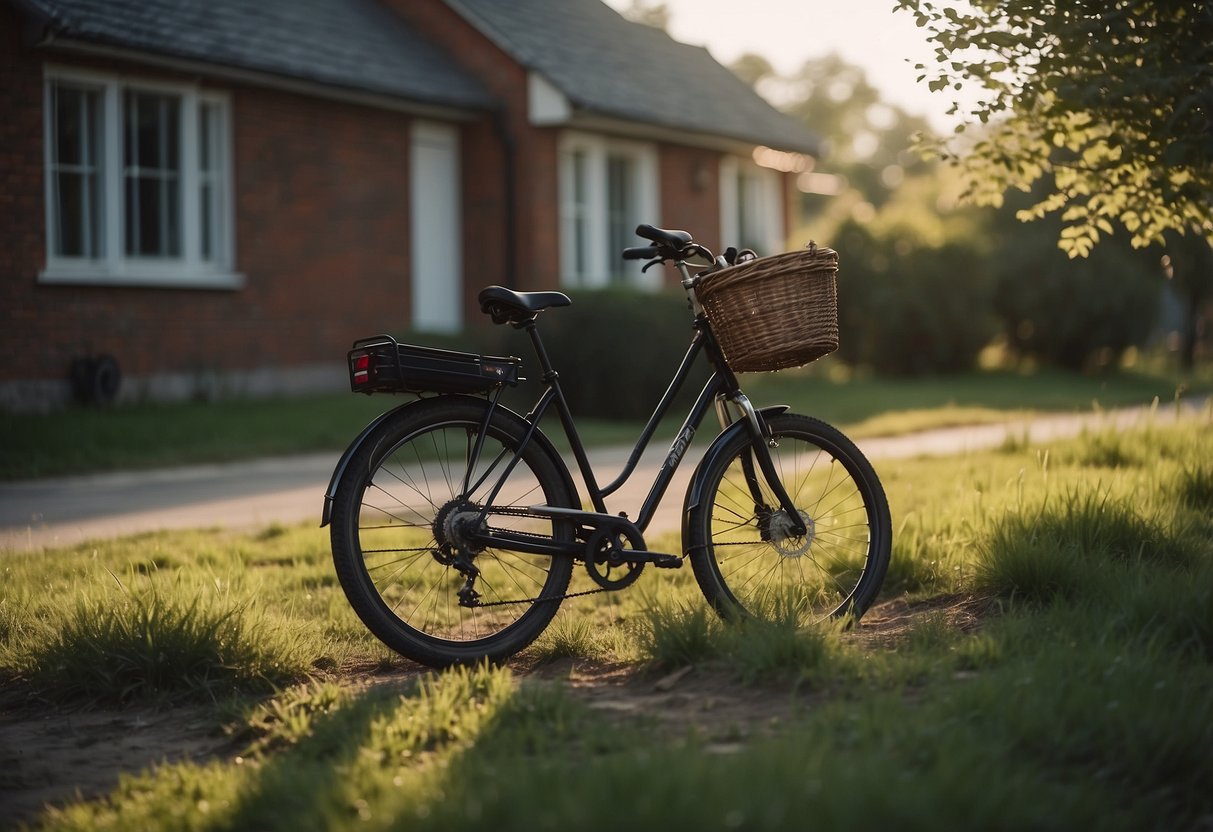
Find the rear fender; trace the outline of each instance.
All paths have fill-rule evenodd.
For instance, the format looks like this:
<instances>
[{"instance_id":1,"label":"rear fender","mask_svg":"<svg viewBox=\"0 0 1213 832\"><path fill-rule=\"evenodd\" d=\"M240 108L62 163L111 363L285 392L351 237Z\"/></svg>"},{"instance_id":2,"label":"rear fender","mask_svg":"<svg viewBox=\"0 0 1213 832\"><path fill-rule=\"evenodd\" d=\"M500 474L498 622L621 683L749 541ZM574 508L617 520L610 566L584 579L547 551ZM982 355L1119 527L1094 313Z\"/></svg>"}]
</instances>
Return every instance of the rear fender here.
<instances>
[{"instance_id":1,"label":"rear fender","mask_svg":"<svg viewBox=\"0 0 1213 832\"><path fill-rule=\"evenodd\" d=\"M331 521L332 508L339 482L346 471L353 457L358 453L374 431L384 422L406 409L427 407L438 398L428 398L407 403L382 414L369 423L347 448L337 463L325 494L321 527L327 526ZM555 462L559 471L575 501L577 508L581 505L578 490L566 464L547 436L537 428L530 441L535 444ZM519 413L498 404L496 409L499 416L515 422L515 426L524 434L530 425ZM488 408L490 403L476 396L460 396Z\"/></svg>"}]
</instances>

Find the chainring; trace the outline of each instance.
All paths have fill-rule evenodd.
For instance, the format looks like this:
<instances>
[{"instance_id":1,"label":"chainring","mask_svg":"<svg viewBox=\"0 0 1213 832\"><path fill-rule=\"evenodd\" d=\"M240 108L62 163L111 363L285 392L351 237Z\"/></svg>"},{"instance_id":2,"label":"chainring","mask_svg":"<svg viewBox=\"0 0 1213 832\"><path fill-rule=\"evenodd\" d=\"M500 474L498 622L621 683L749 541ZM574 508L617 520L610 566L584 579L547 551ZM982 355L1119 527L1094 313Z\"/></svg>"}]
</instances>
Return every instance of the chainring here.
<instances>
[{"instance_id":1,"label":"chainring","mask_svg":"<svg viewBox=\"0 0 1213 832\"><path fill-rule=\"evenodd\" d=\"M585 563L586 571L596 584L606 590L616 590L631 586L639 577L645 565L642 561L627 561L625 544L633 549L643 549L644 541L625 530L604 527L596 530L587 542Z\"/></svg>"}]
</instances>

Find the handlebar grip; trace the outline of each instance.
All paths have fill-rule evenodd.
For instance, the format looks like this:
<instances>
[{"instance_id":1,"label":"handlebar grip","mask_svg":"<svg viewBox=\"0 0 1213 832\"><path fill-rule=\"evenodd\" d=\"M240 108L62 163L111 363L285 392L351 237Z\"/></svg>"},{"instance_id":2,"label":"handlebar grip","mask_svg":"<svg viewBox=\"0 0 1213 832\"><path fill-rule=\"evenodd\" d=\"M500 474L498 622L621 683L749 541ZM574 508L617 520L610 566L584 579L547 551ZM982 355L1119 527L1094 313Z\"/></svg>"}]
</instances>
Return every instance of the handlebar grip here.
<instances>
[{"instance_id":1,"label":"handlebar grip","mask_svg":"<svg viewBox=\"0 0 1213 832\"><path fill-rule=\"evenodd\" d=\"M622 253L623 259L628 260L650 259L657 256L659 251L657 246L648 246L644 247L633 247L625 248Z\"/></svg>"}]
</instances>

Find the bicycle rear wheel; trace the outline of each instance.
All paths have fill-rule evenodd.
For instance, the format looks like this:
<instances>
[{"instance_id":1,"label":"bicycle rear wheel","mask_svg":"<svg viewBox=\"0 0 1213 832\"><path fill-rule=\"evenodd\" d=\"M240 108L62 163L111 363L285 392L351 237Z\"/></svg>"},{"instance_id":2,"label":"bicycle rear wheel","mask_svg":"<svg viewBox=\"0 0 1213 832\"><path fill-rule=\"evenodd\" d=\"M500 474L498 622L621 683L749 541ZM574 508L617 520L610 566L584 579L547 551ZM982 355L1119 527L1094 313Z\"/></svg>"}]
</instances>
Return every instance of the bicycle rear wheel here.
<instances>
[{"instance_id":1,"label":"bicycle rear wheel","mask_svg":"<svg viewBox=\"0 0 1213 832\"><path fill-rule=\"evenodd\" d=\"M489 404L476 398L453 396L428 400L398 411L371 434L349 463L336 488L332 517L331 540L336 573L351 605L368 629L389 647L414 661L436 667L507 658L530 644L555 616L570 579L573 558L520 553L501 549L471 547L471 559L479 573L474 582L481 606L462 606L458 594L467 577L455 565L457 529L477 516L523 440L526 424L514 414L498 409L489 422L468 494L463 491L464 478ZM536 504L577 507L559 458L532 439L494 501L486 525L569 542L575 535L571 523L524 515L525 507Z\"/></svg>"},{"instance_id":2,"label":"bicycle rear wheel","mask_svg":"<svg viewBox=\"0 0 1213 832\"><path fill-rule=\"evenodd\" d=\"M770 450L777 474L808 529L805 535L794 535L790 519L760 473L755 474L749 434L738 433L704 471L700 499L688 519L690 559L698 583L708 601L725 617L794 618L798 624L843 615L861 616L875 599L888 567L892 532L888 503L874 469L854 444L835 428L813 418L784 413L767 420L775 444Z\"/></svg>"}]
</instances>

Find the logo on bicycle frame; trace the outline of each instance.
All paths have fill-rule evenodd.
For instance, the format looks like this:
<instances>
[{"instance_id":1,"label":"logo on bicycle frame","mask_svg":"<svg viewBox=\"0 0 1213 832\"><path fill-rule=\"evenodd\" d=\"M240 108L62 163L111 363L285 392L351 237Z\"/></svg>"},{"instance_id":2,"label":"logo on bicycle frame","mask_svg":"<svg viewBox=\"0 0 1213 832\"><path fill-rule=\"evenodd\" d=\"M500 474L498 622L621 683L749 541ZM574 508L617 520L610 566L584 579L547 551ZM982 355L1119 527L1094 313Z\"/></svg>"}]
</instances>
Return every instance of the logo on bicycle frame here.
<instances>
[{"instance_id":1,"label":"logo on bicycle frame","mask_svg":"<svg viewBox=\"0 0 1213 832\"><path fill-rule=\"evenodd\" d=\"M695 430L692 426L688 425L676 439L672 445L666 462L667 466L673 467L677 465L686 452L694 435Z\"/></svg>"}]
</instances>

